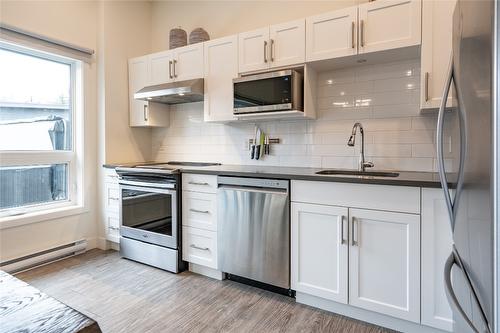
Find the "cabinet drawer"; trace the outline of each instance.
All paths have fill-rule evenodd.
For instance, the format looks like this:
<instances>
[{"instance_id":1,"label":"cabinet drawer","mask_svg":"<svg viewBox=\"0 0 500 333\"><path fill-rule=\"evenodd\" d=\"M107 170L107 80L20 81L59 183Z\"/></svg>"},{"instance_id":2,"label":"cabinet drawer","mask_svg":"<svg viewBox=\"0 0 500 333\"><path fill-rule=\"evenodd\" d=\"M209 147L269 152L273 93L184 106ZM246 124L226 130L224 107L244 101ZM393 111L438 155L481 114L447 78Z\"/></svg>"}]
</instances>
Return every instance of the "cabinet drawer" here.
<instances>
[{"instance_id":1,"label":"cabinet drawer","mask_svg":"<svg viewBox=\"0 0 500 333\"><path fill-rule=\"evenodd\" d=\"M291 200L297 202L351 207L410 213L416 214L420 214L420 188L414 187L362 184L337 183L333 182L297 181L292 181L291 190Z\"/></svg>"},{"instance_id":2,"label":"cabinet drawer","mask_svg":"<svg viewBox=\"0 0 500 333\"><path fill-rule=\"evenodd\" d=\"M217 233L212 231L208 231L190 227L183 226L182 229L183 234L182 237L182 247L183 255L182 253L183 260L215 269L217 269Z\"/></svg>"},{"instance_id":3,"label":"cabinet drawer","mask_svg":"<svg viewBox=\"0 0 500 333\"><path fill-rule=\"evenodd\" d=\"M105 188L105 210L109 212L114 212L118 213L119 211L120 192L118 184L114 184L106 183L104 184Z\"/></svg>"},{"instance_id":4,"label":"cabinet drawer","mask_svg":"<svg viewBox=\"0 0 500 333\"><path fill-rule=\"evenodd\" d=\"M183 191L182 196L182 225L189 226L206 230L213 231L217 231L217 205L216 194Z\"/></svg>"},{"instance_id":5,"label":"cabinet drawer","mask_svg":"<svg viewBox=\"0 0 500 333\"><path fill-rule=\"evenodd\" d=\"M118 185L118 176L114 168L105 168L104 171L104 182L106 183L110 183Z\"/></svg>"},{"instance_id":6,"label":"cabinet drawer","mask_svg":"<svg viewBox=\"0 0 500 333\"><path fill-rule=\"evenodd\" d=\"M183 190L188 191L200 192L207 193L216 193L217 189L217 176L213 175L186 174L182 174L182 182Z\"/></svg>"},{"instance_id":7,"label":"cabinet drawer","mask_svg":"<svg viewBox=\"0 0 500 333\"><path fill-rule=\"evenodd\" d=\"M114 213L108 213L105 215L106 231L106 237L108 240L115 241L119 238L120 234L119 229L120 223L119 219L119 215Z\"/></svg>"}]
</instances>

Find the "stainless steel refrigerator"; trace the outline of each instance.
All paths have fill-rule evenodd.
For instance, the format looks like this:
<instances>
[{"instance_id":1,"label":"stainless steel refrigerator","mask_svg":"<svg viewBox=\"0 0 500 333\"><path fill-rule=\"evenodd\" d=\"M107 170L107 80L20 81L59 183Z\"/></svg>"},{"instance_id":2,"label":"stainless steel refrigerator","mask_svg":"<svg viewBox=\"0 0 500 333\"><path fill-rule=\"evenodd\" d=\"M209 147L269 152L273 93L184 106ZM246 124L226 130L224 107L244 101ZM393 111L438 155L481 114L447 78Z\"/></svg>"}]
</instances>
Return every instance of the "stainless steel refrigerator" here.
<instances>
[{"instance_id":1,"label":"stainless steel refrigerator","mask_svg":"<svg viewBox=\"0 0 500 333\"><path fill-rule=\"evenodd\" d=\"M444 91L438 119L437 139L439 172L447 203L453 236L453 250L445 265L444 273L446 292L453 310L454 332L500 332L498 321L498 269L499 265L498 194L498 127L498 71L497 64L498 56L497 31L498 5L496 0L459 0L456 6L453 19L453 47L449 70L449 75ZM452 140L457 144L457 153L454 165L459 167L451 171L443 158L443 144L448 145ZM447 108L446 101L451 85L453 89L453 101L451 108Z\"/></svg>"}]
</instances>

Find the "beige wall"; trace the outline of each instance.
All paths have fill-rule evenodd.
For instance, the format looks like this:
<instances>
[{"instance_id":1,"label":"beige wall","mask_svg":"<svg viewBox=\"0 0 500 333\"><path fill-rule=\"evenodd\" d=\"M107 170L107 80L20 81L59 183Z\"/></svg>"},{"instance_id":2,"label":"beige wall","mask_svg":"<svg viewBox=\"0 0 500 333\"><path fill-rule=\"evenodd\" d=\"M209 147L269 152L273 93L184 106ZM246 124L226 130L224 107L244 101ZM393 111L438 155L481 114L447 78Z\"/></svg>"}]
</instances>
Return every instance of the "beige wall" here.
<instances>
[{"instance_id":1,"label":"beige wall","mask_svg":"<svg viewBox=\"0 0 500 333\"><path fill-rule=\"evenodd\" d=\"M152 41L153 51L159 51L169 49L169 30L175 27L180 27L187 31L188 35L194 28L201 27L205 29L213 39L266 26L272 24L300 18L332 10L348 7L368 0L343 0L315 1L310 1L153 1L152 22Z\"/></svg>"},{"instance_id":2,"label":"beige wall","mask_svg":"<svg viewBox=\"0 0 500 333\"><path fill-rule=\"evenodd\" d=\"M151 52L151 41L150 37L151 25L151 3L144 1L103 1L100 5L99 46L99 62L102 67L101 79L102 85L100 95L105 100L100 100L101 111L100 115L104 115L105 161L109 163L141 161L150 160L151 152L151 130L144 128L133 128L129 127L128 109L129 105L128 90L128 59Z\"/></svg>"},{"instance_id":3,"label":"beige wall","mask_svg":"<svg viewBox=\"0 0 500 333\"><path fill-rule=\"evenodd\" d=\"M81 214L0 230L0 260L7 260L84 238L89 239L91 248L96 242L96 226L97 206L96 193L97 184L96 180L97 150L97 67L96 62L86 65L85 100L84 120L86 125L85 129L84 154L84 176L85 180L84 191L88 212ZM97 3L88 1L0 1L0 21L31 31L93 49L97 48Z\"/></svg>"}]
</instances>

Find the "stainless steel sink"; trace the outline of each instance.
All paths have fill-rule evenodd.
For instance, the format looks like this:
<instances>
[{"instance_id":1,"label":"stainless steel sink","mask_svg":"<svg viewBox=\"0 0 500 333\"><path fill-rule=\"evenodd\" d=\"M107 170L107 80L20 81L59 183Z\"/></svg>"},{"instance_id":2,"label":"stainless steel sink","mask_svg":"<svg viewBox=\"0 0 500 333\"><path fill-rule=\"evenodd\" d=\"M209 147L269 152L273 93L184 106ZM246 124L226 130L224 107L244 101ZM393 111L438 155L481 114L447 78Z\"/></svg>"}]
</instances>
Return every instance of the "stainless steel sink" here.
<instances>
[{"instance_id":1,"label":"stainless steel sink","mask_svg":"<svg viewBox=\"0 0 500 333\"><path fill-rule=\"evenodd\" d=\"M340 175L361 176L384 177L398 177L400 173L394 172L372 171L368 171L346 170L339 170L332 169L328 170L322 170L318 172L316 172L316 174L325 175Z\"/></svg>"}]
</instances>

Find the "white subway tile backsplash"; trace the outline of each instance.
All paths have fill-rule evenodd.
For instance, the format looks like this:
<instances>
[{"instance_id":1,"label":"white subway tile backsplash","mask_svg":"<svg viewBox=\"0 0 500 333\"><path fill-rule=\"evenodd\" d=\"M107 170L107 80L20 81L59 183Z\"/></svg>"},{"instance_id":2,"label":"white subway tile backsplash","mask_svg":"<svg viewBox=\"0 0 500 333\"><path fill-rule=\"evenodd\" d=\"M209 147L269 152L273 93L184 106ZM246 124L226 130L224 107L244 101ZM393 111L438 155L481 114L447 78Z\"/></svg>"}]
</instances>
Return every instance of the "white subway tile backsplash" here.
<instances>
[{"instance_id":1,"label":"white subway tile backsplash","mask_svg":"<svg viewBox=\"0 0 500 333\"><path fill-rule=\"evenodd\" d=\"M159 161L174 160L203 161L216 161L227 164L272 165L278 166L357 169L360 139L359 132L355 147L347 147L347 141L355 122L360 121L364 125L367 160L375 162L375 169L418 171L437 171L434 148L436 129L436 117L432 115L422 116L419 109L420 63L418 59L377 65L366 65L318 73L318 107L316 120L283 120L255 122L259 127L273 138L280 138L280 144L271 146L271 155L257 161L249 159L248 140L254 136L254 122L221 124L203 123L203 103L184 104L171 107L171 126L166 129L153 129L153 143L154 159ZM451 167L451 157L445 161Z\"/></svg>"}]
</instances>

